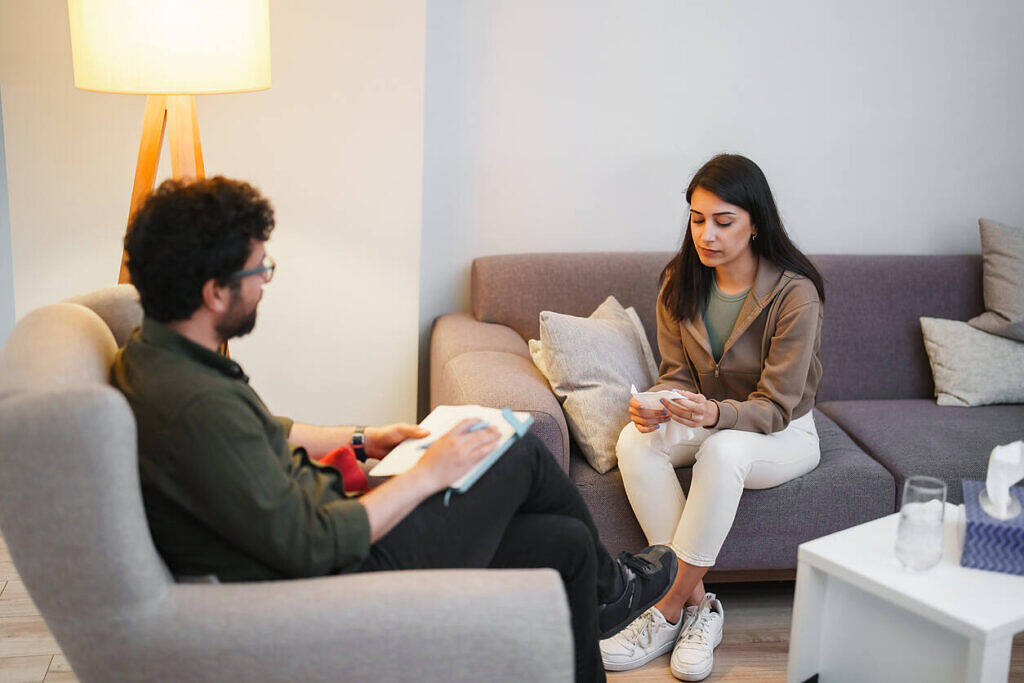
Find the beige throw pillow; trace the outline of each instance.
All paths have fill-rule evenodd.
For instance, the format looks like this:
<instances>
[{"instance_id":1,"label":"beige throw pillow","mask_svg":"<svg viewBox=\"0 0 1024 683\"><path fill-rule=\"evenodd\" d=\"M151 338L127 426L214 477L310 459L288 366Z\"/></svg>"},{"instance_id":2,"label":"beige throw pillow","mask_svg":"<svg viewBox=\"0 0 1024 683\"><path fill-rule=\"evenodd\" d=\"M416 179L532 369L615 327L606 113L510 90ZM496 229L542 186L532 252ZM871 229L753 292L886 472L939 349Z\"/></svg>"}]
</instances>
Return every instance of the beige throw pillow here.
<instances>
[{"instance_id":1,"label":"beige throw pillow","mask_svg":"<svg viewBox=\"0 0 1024 683\"><path fill-rule=\"evenodd\" d=\"M1024 342L1024 229L1004 225L988 219L980 219L979 224L981 236L983 263L983 293L986 312L970 320L968 324L983 331Z\"/></svg>"},{"instance_id":2,"label":"beige throw pillow","mask_svg":"<svg viewBox=\"0 0 1024 683\"><path fill-rule=\"evenodd\" d=\"M964 322L924 317L920 318L926 349L932 369L938 406L972 406L1002 403L1024 403L1024 343L1004 338L978 330Z\"/></svg>"},{"instance_id":3,"label":"beige throw pillow","mask_svg":"<svg viewBox=\"0 0 1024 683\"><path fill-rule=\"evenodd\" d=\"M569 428L587 460L598 472L605 473L616 465L615 446L620 431L629 420L628 407L631 383L642 389L650 387L658 376L657 367L641 321L632 308L624 309L614 297L609 297L587 318L544 311L540 313L540 340L530 340L529 347L534 363L548 380L555 395L562 401Z\"/></svg>"}]
</instances>

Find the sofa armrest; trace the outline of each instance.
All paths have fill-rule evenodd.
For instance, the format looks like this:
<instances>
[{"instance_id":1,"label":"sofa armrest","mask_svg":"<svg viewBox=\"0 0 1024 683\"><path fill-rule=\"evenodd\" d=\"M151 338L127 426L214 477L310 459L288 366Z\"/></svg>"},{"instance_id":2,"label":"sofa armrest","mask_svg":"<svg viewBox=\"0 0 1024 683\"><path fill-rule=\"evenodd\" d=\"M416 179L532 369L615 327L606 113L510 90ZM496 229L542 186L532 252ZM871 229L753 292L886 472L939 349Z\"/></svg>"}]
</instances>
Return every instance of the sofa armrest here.
<instances>
[{"instance_id":1,"label":"sofa armrest","mask_svg":"<svg viewBox=\"0 0 1024 683\"><path fill-rule=\"evenodd\" d=\"M510 328L504 325L477 321L472 315L464 313L453 313L441 316L436 321L432 331L430 348L432 367L435 362L441 367L452 358L461 354L473 351L501 351L520 356L528 360L532 359L527 344L520 335Z\"/></svg>"},{"instance_id":2,"label":"sofa armrest","mask_svg":"<svg viewBox=\"0 0 1024 683\"><path fill-rule=\"evenodd\" d=\"M568 604L558 573L550 569L526 570L441 570L363 573L312 579L217 585L181 584L172 587L168 598L128 618L113 619L89 634L90 648L78 638L66 654L82 680L136 680L385 681L392 680L455 681L509 680L571 681L573 673L573 648Z\"/></svg>"},{"instance_id":3,"label":"sofa armrest","mask_svg":"<svg viewBox=\"0 0 1024 683\"><path fill-rule=\"evenodd\" d=\"M563 412L547 381L530 359L527 343L517 333L502 325L478 322L466 314L449 314L438 319L431 336L431 369L430 386L431 406L472 404L530 412L535 420L531 429L545 444L567 473L569 465L569 433Z\"/></svg>"}]
</instances>

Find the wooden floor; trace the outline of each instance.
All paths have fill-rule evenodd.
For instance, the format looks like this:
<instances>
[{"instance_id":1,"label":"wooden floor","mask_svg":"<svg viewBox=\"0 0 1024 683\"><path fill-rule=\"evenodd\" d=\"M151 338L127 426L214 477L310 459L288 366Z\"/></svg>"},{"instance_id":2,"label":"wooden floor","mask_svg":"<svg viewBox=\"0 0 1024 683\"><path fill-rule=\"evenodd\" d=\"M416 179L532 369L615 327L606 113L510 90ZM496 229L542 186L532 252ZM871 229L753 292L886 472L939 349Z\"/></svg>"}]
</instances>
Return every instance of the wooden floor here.
<instances>
[{"instance_id":1,"label":"wooden floor","mask_svg":"<svg viewBox=\"0 0 1024 683\"><path fill-rule=\"evenodd\" d=\"M29 597L14 567L2 537L0 537L0 683L12 683L50 681L78 681Z\"/></svg>"},{"instance_id":2,"label":"wooden floor","mask_svg":"<svg viewBox=\"0 0 1024 683\"><path fill-rule=\"evenodd\" d=\"M717 591L726 613L725 635L722 644L715 650L715 667L708 681L754 681L766 683L785 679L793 590L793 582L769 583L729 583L709 587ZM5 544L0 536L0 683L76 681L76 677L31 601L12 563ZM608 675L610 681L673 681L666 655L635 671ZM1024 683L1024 633L1015 640L1011 663L1010 682Z\"/></svg>"},{"instance_id":3,"label":"wooden floor","mask_svg":"<svg viewBox=\"0 0 1024 683\"><path fill-rule=\"evenodd\" d=\"M731 681L770 682L785 681L793 598L794 582L764 583L724 583L717 586L709 585L708 590L714 591L722 602L726 617L723 641L715 651L714 669L706 681ZM670 655L666 654L641 668L628 672L607 675L610 681L676 681L669 669ZM1015 638L1009 679L1012 683L1024 683L1024 632Z\"/></svg>"}]
</instances>

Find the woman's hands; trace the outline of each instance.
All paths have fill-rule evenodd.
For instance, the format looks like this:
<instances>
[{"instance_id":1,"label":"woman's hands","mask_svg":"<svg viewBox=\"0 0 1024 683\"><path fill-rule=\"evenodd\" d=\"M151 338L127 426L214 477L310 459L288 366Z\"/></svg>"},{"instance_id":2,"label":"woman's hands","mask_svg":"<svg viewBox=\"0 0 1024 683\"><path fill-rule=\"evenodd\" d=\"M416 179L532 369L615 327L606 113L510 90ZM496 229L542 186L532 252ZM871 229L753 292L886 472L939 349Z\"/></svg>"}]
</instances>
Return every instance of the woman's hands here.
<instances>
[{"instance_id":1,"label":"woman's hands","mask_svg":"<svg viewBox=\"0 0 1024 683\"><path fill-rule=\"evenodd\" d=\"M719 409L717 403L707 399L704 395L685 391L679 391L684 397L670 400L662 399L662 404L666 409L670 419L691 428L700 427L712 427L717 424L719 417Z\"/></svg>"},{"instance_id":2,"label":"woman's hands","mask_svg":"<svg viewBox=\"0 0 1024 683\"><path fill-rule=\"evenodd\" d=\"M635 397L631 397L629 404L629 413L632 421L640 433L648 433L656 430L660 424L668 421L669 417L669 413L664 409L644 409L642 405Z\"/></svg>"},{"instance_id":3,"label":"woman's hands","mask_svg":"<svg viewBox=\"0 0 1024 683\"><path fill-rule=\"evenodd\" d=\"M718 405L701 394L679 390L683 398L661 401L663 409L647 409L634 397L630 399L629 408L630 418L640 433L647 433L655 431L659 425L671 420L689 427L712 427L717 424L719 417Z\"/></svg>"}]
</instances>

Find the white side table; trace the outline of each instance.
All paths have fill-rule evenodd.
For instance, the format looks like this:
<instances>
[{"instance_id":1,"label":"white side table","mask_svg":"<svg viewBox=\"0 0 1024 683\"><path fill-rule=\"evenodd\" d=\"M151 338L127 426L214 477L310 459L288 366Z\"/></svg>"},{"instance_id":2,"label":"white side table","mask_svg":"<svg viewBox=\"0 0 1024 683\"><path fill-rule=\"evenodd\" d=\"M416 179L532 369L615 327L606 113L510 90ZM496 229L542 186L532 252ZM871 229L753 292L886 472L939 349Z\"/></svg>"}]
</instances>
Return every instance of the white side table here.
<instances>
[{"instance_id":1,"label":"white side table","mask_svg":"<svg viewBox=\"0 0 1024 683\"><path fill-rule=\"evenodd\" d=\"M898 513L799 545L798 567L788 664L788 682L801 683L818 673L820 683L839 681L939 681L1001 682L1007 679L1013 635L1024 629L1024 577L961 567L963 507L947 504L943 560L936 566L920 574L904 570L894 555Z\"/></svg>"}]
</instances>

